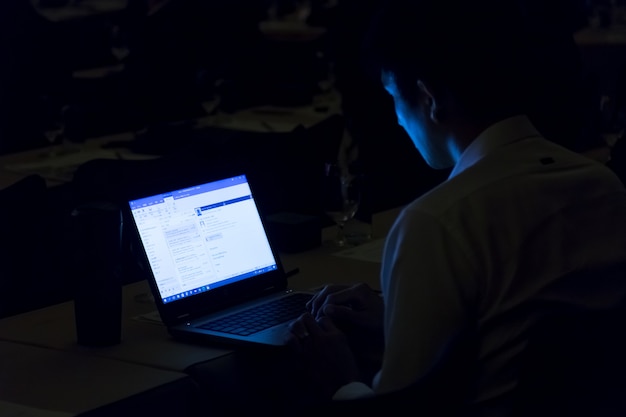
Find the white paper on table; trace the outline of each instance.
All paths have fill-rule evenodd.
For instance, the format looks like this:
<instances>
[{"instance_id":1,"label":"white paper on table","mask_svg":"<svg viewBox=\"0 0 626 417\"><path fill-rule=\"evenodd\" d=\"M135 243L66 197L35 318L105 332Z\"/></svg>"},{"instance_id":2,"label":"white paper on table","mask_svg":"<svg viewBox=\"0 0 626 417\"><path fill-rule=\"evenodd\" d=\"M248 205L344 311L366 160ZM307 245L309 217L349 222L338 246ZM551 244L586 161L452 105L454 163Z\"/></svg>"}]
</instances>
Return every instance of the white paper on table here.
<instances>
[{"instance_id":1,"label":"white paper on table","mask_svg":"<svg viewBox=\"0 0 626 417\"><path fill-rule=\"evenodd\" d=\"M377 239L370 242L342 250L333 254L335 256L377 263L381 263L385 239Z\"/></svg>"},{"instance_id":2,"label":"white paper on table","mask_svg":"<svg viewBox=\"0 0 626 417\"><path fill-rule=\"evenodd\" d=\"M0 416L5 417L70 417L76 415L73 413L55 411L31 407L0 400Z\"/></svg>"},{"instance_id":3,"label":"white paper on table","mask_svg":"<svg viewBox=\"0 0 626 417\"><path fill-rule=\"evenodd\" d=\"M133 319L137 321L146 323L159 325L163 325L159 312L155 310L151 312L143 314L133 317Z\"/></svg>"}]
</instances>

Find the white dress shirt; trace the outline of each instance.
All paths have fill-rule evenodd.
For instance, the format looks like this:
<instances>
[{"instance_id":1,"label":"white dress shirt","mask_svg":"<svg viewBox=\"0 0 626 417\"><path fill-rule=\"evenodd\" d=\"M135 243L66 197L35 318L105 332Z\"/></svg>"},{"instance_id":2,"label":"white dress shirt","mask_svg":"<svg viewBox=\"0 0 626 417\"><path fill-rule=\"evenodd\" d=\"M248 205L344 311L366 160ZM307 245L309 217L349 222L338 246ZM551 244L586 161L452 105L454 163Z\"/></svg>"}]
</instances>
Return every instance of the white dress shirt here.
<instances>
[{"instance_id":1,"label":"white dress shirt","mask_svg":"<svg viewBox=\"0 0 626 417\"><path fill-rule=\"evenodd\" d=\"M526 345L525 331L541 312L524 309L536 301L564 304L588 308L600 308L613 305L626 294L626 284L598 278L578 286L568 282L568 274L588 268L595 268L626 260L626 191L616 176L604 165L543 139L525 116L516 116L493 125L476 138L461 155L448 180L408 205L398 217L386 240L381 272L381 286L385 302L385 350L382 368L375 377L371 388L363 384L348 384L335 394L337 400L400 389L422 378L437 361L443 350L463 327L472 326L478 330L478 390L474 399L477 404L513 390L517 381L507 369Z\"/></svg>"}]
</instances>

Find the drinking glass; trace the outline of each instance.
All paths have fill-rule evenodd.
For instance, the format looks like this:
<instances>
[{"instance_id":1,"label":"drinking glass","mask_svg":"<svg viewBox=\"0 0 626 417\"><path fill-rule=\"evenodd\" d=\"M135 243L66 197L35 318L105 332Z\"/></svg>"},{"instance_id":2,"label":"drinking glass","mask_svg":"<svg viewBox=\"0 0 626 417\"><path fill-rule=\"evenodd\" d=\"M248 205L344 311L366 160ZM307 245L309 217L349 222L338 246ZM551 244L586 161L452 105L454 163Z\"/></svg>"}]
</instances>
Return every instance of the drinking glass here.
<instances>
[{"instance_id":1,"label":"drinking glass","mask_svg":"<svg viewBox=\"0 0 626 417\"><path fill-rule=\"evenodd\" d=\"M359 182L356 176L351 173L348 167L336 162L328 162L324 164L324 169L322 179L322 207L325 213L337 226L337 232L332 244L337 247L343 247L348 244L344 233L344 227L347 221L353 218L358 209L360 201L360 197Z\"/></svg>"}]
</instances>

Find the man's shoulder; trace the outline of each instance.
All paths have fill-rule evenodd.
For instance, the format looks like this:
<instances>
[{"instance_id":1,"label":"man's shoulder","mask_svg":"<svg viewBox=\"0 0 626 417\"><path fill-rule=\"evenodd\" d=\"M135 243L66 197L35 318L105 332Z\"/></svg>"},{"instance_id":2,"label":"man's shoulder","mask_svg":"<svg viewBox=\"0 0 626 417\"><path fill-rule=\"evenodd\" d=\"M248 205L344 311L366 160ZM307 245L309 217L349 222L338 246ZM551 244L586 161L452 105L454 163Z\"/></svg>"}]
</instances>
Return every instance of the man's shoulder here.
<instances>
[{"instance_id":1,"label":"man's shoulder","mask_svg":"<svg viewBox=\"0 0 626 417\"><path fill-rule=\"evenodd\" d=\"M438 217L455 212L479 208L486 210L496 201L505 199L546 198L563 198L569 191L579 193L585 190L595 193L607 193L624 191L624 186L616 175L605 165L542 139L536 143L521 144L483 159L472 166L445 181L412 202L407 208L413 211L419 211L434 217ZM560 193L551 194L551 190L560 190Z\"/></svg>"}]
</instances>

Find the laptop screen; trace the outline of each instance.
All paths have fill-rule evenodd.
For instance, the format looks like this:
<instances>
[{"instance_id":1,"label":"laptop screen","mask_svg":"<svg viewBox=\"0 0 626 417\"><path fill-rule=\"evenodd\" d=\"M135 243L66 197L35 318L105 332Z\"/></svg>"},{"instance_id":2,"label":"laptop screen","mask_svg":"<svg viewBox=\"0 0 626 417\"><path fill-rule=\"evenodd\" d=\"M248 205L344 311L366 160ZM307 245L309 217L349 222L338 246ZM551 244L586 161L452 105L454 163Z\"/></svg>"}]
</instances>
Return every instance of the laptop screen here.
<instances>
[{"instance_id":1,"label":"laptop screen","mask_svg":"<svg viewBox=\"0 0 626 417\"><path fill-rule=\"evenodd\" d=\"M275 270L279 267L274 256L248 181L244 174L233 177L129 201L130 210L163 304L205 293L219 287Z\"/></svg>"}]
</instances>

